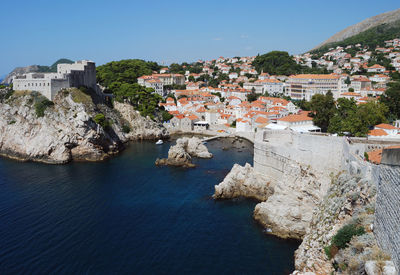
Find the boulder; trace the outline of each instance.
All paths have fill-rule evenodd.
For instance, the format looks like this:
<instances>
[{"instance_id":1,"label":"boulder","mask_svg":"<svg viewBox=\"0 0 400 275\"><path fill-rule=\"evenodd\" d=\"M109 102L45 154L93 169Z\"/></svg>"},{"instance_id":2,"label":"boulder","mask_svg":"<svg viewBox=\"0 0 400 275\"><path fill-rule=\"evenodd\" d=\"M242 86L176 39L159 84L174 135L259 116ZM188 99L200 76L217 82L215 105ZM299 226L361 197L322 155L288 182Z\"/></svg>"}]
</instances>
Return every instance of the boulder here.
<instances>
[{"instance_id":1,"label":"boulder","mask_svg":"<svg viewBox=\"0 0 400 275\"><path fill-rule=\"evenodd\" d=\"M208 152L207 148L200 139L195 137L191 138L184 137L177 140L175 145L170 147L168 154L168 159L157 159L155 163L157 165L166 165L188 167L192 167L196 166L191 162L192 157L205 158L211 158L212 154Z\"/></svg>"},{"instance_id":2,"label":"boulder","mask_svg":"<svg viewBox=\"0 0 400 275\"><path fill-rule=\"evenodd\" d=\"M265 177L258 173L254 171L254 168L250 164L246 163L246 165L242 166L235 164L232 169L229 173L221 183L215 186L215 191L213 197L215 199L223 199L241 197L253 198L262 201L266 200L273 192L273 188L270 183Z\"/></svg>"}]
</instances>

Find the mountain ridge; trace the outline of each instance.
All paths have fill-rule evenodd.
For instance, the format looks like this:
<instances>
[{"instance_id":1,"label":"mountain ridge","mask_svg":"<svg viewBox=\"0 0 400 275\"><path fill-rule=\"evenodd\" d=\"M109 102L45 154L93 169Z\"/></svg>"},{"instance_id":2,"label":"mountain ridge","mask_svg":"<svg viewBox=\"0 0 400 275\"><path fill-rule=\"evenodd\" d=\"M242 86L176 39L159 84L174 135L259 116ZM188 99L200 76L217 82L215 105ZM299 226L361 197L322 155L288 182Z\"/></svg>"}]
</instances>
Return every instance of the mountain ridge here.
<instances>
[{"instance_id":1,"label":"mountain ridge","mask_svg":"<svg viewBox=\"0 0 400 275\"><path fill-rule=\"evenodd\" d=\"M340 42L344 40L352 37L375 27L386 24L389 24L400 20L400 8L395 10L376 15L368 18L356 24L350 26L335 34L309 51L314 51L324 46L335 43Z\"/></svg>"}]
</instances>

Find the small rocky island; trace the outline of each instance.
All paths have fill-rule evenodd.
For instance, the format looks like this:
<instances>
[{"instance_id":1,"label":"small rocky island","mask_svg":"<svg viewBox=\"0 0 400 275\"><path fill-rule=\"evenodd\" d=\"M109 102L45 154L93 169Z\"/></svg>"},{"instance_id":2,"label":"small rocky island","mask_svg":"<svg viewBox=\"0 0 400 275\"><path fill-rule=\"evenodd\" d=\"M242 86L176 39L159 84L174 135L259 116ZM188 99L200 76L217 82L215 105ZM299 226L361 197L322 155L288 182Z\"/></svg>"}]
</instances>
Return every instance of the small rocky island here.
<instances>
[{"instance_id":1,"label":"small rocky island","mask_svg":"<svg viewBox=\"0 0 400 275\"><path fill-rule=\"evenodd\" d=\"M98 161L103 160L121 151L124 147L124 143L140 139L156 139L168 137L168 132L162 125L148 118L141 116L131 105L115 101L113 106L103 104L103 100L97 98L95 93L75 88L61 90L51 102L39 93L28 91L12 91L8 89L0 90L0 155L23 161L33 161L54 164L63 164L73 160L82 161Z\"/></svg>"},{"instance_id":2,"label":"small rocky island","mask_svg":"<svg viewBox=\"0 0 400 275\"><path fill-rule=\"evenodd\" d=\"M178 138L175 145L170 147L168 154L168 158L164 159L157 159L154 163L158 166L165 165L187 167L192 167L196 166L192 163L192 157L203 158L212 158L213 155L209 152L207 148L199 138L195 137L189 138L188 137Z\"/></svg>"}]
</instances>

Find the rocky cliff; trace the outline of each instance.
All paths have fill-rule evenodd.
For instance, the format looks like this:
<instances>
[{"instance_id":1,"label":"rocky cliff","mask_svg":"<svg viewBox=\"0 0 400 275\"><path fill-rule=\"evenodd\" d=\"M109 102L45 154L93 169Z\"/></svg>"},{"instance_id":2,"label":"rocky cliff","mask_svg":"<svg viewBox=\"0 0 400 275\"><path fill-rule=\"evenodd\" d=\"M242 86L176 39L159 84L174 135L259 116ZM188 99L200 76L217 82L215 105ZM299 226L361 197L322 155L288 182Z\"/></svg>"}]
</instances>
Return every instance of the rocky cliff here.
<instances>
[{"instance_id":1,"label":"rocky cliff","mask_svg":"<svg viewBox=\"0 0 400 275\"><path fill-rule=\"evenodd\" d=\"M296 271L292 274L370 274L371 270L380 270L385 274L392 274L394 265L389 256L380 249L373 233L373 226L378 169L363 161L359 156L368 145L362 143L349 145L342 138L317 135L308 135L282 131L266 131L257 135L254 147L254 170L249 164L244 167L235 165L224 181L215 187L214 198L228 198L240 196L255 198L261 201L255 208L253 217L267 228L266 232L285 238L295 238L303 241L295 256ZM398 227L394 220L390 223L391 233ZM337 247L338 240L345 243ZM359 233L352 235L357 228Z\"/></svg>"},{"instance_id":2,"label":"rocky cliff","mask_svg":"<svg viewBox=\"0 0 400 275\"><path fill-rule=\"evenodd\" d=\"M365 270L365 263L370 260L377 260L381 252L378 247L372 231L376 194L375 184L370 180L361 179L347 174L343 174L338 176L332 177L330 188L324 198L314 211L312 219L301 244L295 253L295 260L296 270L303 272L312 272L316 274L329 274L335 271L334 266L339 273L352 274L363 274ZM333 250L329 247L335 234L346 224L356 224L363 227L366 233L362 235L353 237L350 243L346 249ZM331 255L332 259L329 259L326 251L327 249L336 255Z\"/></svg>"},{"instance_id":3,"label":"rocky cliff","mask_svg":"<svg viewBox=\"0 0 400 275\"><path fill-rule=\"evenodd\" d=\"M69 89L59 92L53 103L46 101L40 94L33 92L15 92L10 96L0 96L0 155L16 159L58 164L68 162L72 160L89 161L97 161L119 152L123 147L123 143L140 138L158 138L168 135L164 128L149 119L140 117L131 106L125 104L117 105L116 110L103 105L94 105L91 96L77 89ZM95 122L93 118L100 113L105 115L103 127ZM142 131L146 127L146 131Z\"/></svg>"},{"instance_id":4,"label":"rocky cliff","mask_svg":"<svg viewBox=\"0 0 400 275\"><path fill-rule=\"evenodd\" d=\"M378 26L382 24L386 24L394 22L400 19L400 9L396 9L398 10L391 11L374 16L364 20L361 22L351 26L337 33L313 49L317 49L325 45L336 42L339 42L345 39L353 36L372 28Z\"/></svg>"}]
</instances>

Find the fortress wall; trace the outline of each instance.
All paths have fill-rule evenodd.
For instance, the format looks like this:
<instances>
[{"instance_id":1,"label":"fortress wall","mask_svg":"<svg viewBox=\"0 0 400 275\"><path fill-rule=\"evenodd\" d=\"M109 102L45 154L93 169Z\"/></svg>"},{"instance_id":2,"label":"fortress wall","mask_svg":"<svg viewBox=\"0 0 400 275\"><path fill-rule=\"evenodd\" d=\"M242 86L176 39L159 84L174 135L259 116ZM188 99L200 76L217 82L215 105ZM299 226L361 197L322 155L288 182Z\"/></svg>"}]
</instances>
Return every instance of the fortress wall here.
<instances>
[{"instance_id":1,"label":"fortress wall","mask_svg":"<svg viewBox=\"0 0 400 275\"><path fill-rule=\"evenodd\" d=\"M379 245L386 251L390 253L397 269L400 270L400 168L400 149L386 149L382 152L382 165L374 165L364 160L364 152L390 145L389 143L384 143L362 139L351 139L350 143L346 138L319 135L301 134L288 131L264 131L256 134L254 148L254 169L277 183L286 184L283 180L285 174L292 170L292 166L308 166L322 175L325 180L331 173L335 174L343 170L352 175L372 180L377 186L377 196L374 228L374 232ZM321 191L328 190L321 186Z\"/></svg>"},{"instance_id":2,"label":"fortress wall","mask_svg":"<svg viewBox=\"0 0 400 275\"><path fill-rule=\"evenodd\" d=\"M397 271L400 271L400 195L400 149L384 149L382 156L382 161L380 167L380 172L377 191L378 189L375 213L374 232L380 246L385 250L390 252L397 269Z\"/></svg>"},{"instance_id":3,"label":"fortress wall","mask_svg":"<svg viewBox=\"0 0 400 275\"><path fill-rule=\"evenodd\" d=\"M338 173L342 169L343 138L317 135L301 134L289 131L266 131L263 133L257 133L254 148L254 166L256 171L277 180L282 177L285 169L285 165L294 164L312 167L314 170L321 171L327 176L331 173Z\"/></svg>"}]
</instances>

